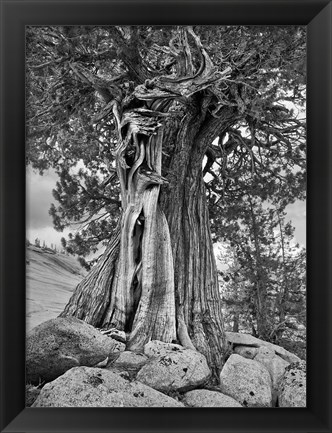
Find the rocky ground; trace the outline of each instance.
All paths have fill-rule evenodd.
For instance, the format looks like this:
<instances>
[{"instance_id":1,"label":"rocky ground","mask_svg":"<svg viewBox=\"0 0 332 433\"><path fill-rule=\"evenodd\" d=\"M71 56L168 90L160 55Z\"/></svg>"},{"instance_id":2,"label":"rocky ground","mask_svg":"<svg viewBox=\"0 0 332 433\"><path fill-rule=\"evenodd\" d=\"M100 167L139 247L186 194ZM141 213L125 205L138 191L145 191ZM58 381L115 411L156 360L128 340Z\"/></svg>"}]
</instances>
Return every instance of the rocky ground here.
<instances>
[{"instance_id":1,"label":"rocky ground","mask_svg":"<svg viewBox=\"0 0 332 433\"><path fill-rule=\"evenodd\" d=\"M204 356L196 351L174 344L151 340L140 354L126 351L126 334L113 328L106 334L75 318L57 318L78 283L85 273L74 258L43 251L31 246L27 251L27 292L26 405L34 407L228 407L306 407L306 364L295 355L281 347L265 342L247 334L227 332L228 355L217 384L211 382L211 372Z\"/></svg>"},{"instance_id":2,"label":"rocky ground","mask_svg":"<svg viewBox=\"0 0 332 433\"><path fill-rule=\"evenodd\" d=\"M175 344L152 341L146 344L142 353L126 352L126 334L115 329L106 335L82 321L75 318L56 318L42 323L30 331L27 337L27 405L34 407L240 407L244 408L257 407L306 407L306 369L305 362L286 350L244 334L226 333L229 349L229 356L221 371L218 383L211 385L211 372L204 356L198 352Z\"/></svg>"}]
</instances>

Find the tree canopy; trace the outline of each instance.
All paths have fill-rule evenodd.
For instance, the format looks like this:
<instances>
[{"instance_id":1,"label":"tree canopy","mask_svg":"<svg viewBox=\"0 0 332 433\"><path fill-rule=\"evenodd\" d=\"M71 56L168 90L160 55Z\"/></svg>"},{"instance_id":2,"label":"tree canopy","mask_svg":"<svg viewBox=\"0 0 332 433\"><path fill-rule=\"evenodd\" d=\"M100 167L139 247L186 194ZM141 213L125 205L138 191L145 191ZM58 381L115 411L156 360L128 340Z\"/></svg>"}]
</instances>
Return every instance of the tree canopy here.
<instances>
[{"instance_id":1,"label":"tree canopy","mask_svg":"<svg viewBox=\"0 0 332 433\"><path fill-rule=\"evenodd\" d=\"M180 53L183 37L194 52L192 62L194 67L200 63L199 53L195 51L193 38L181 28L151 26L123 27L58 26L54 27L28 27L27 35L27 162L42 173L51 167L59 174L59 180L53 193L57 204L52 204L50 211L57 231L73 223L78 232L67 243L77 254L86 255L104 239L109 239L120 207L119 184L115 173L114 150L118 140L114 116L108 115L112 108L108 105L114 96L124 99L127 104L139 104L132 101L135 87L142 85L153 88L159 76L175 76L176 68L181 68ZM216 74L224 74L222 81L209 83L200 92L209 96L205 126L211 142L207 150L204 169L213 232L217 235L227 209L238 213L246 196L254 194L266 199L280 197L280 205L284 206L298 198L303 199L305 191L305 117L303 113L305 102L305 28L299 27L194 26L194 30L208 54ZM171 112L174 120L180 122L190 103L182 97L178 97ZM226 108L230 113L230 126L220 132L217 119ZM163 150L163 169L166 173L172 148Z\"/></svg>"}]
</instances>

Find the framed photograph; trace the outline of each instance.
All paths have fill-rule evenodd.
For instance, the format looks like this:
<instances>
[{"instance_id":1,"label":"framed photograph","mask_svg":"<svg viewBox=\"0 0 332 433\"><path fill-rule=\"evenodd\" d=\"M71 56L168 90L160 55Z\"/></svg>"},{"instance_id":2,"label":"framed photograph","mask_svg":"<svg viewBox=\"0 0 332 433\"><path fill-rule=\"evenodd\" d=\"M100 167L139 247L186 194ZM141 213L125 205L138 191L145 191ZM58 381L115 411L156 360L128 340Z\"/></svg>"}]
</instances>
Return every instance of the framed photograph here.
<instances>
[{"instance_id":1,"label":"framed photograph","mask_svg":"<svg viewBox=\"0 0 332 433\"><path fill-rule=\"evenodd\" d=\"M1 432L41 431L182 432L288 432L331 432L331 232L332 4L326 0L209 1L77 0L39 2L1 0L1 226ZM303 215L295 230L290 221L291 206ZM60 235L49 234L47 217Z\"/></svg>"}]
</instances>

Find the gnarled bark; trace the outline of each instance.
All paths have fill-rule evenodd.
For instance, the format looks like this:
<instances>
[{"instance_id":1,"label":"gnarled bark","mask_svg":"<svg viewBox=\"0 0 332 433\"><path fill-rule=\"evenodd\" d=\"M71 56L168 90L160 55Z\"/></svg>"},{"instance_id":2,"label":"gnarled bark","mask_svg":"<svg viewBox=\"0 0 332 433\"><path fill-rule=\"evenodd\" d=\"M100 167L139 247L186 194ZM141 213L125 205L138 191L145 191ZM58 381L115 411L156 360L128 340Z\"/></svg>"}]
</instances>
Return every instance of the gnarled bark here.
<instances>
[{"instance_id":1,"label":"gnarled bark","mask_svg":"<svg viewBox=\"0 0 332 433\"><path fill-rule=\"evenodd\" d=\"M144 344L152 338L169 342L176 338L175 327L174 282L171 246L167 223L165 217L158 205L159 185L166 181L161 176L162 128L154 135L141 139L139 146L137 136L138 132L142 133L142 128L147 126L145 120L140 119L142 126L134 117L133 121L128 120L133 142L137 143L134 161L131 167L118 164L119 176L122 180L121 194L124 205L124 213L121 234L121 242L118 265L112 288L111 301L103 321L103 327L109 327L113 326L131 333L128 348L139 351L143 349ZM118 147L117 159L123 159L123 153L127 147L122 145Z\"/></svg>"},{"instance_id":2,"label":"gnarled bark","mask_svg":"<svg viewBox=\"0 0 332 433\"><path fill-rule=\"evenodd\" d=\"M95 326L99 326L105 313L105 309L109 303L111 294L110 289L113 279L119 252L120 242L120 237L121 217L115 231L113 237L101 258L98 261L87 276L79 283L64 310L59 317L74 316Z\"/></svg>"},{"instance_id":3,"label":"gnarled bark","mask_svg":"<svg viewBox=\"0 0 332 433\"><path fill-rule=\"evenodd\" d=\"M193 31L189 27L188 34L181 29L177 48L170 43L177 59L177 72L175 76L157 77L147 83L137 85L131 100L122 101L118 91L112 101L107 101L107 113L112 113L117 124L119 141L115 153L121 189L122 216L114 254L108 255L107 250L103 258L78 287L62 315L73 315L83 318L93 325L105 328L116 327L129 333L128 350L141 351L145 343L152 339L156 339L168 342L178 338L184 346L197 349L205 355L216 377L223 363L223 322L215 261L213 251L202 170L202 161L210 142L235 118L231 115L217 119L208 114L208 107L213 96L212 87L229 73L216 73L208 56ZM167 179L162 176L162 146L172 147L172 157L163 168ZM167 119L171 110L179 117L179 104L184 104L187 113L177 123ZM187 35L193 38L199 60L199 67L195 69ZM176 142L169 143L167 128L175 128ZM98 314L94 313L96 300L92 300L96 290L99 305ZM109 267L104 278L99 274L104 272L104 265ZM133 99L136 103L130 106Z\"/></svg>"},{"instance_id":4,"label":"gnarled bark","mask_svg":"<svg viewBox=\"0 0 332 433\"><path fill-rule=\"evenodd\" d=\"M194 114L188 114L182 123L178 134L178 138L172 161L169 168L171 173L178 173L177 177L171 175L171 182L168 188L164 189L161 201L169 225L174 263L174 275L176 291L177 334L181 344L187 347L196 349L206 356L216 376L223 365L224 345L223 337L224 332L216 265L210 231L210 226L202 168L203 158L210 140L207 133L204 140L200 133L205 116L200 110ZM230 118L226 116L221 125L227 126Z\"/></svg>"}]
</instances>

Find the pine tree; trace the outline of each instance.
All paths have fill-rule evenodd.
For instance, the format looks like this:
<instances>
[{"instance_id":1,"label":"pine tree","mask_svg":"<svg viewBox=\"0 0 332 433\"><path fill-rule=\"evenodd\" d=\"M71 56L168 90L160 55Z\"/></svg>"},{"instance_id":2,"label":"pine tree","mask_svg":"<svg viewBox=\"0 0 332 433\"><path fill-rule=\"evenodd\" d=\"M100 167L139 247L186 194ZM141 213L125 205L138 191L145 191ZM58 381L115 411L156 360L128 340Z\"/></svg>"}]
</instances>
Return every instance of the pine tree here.
<instances>
[{"instance_id":1,"label":"pine tree","mask_svg":"<svg viewBox=\"0 0 332 433\"><path fill-rule=\"evenodd\" d=\"M294 242L294 229L289 222L285 223L286 213L279 208L263 206L251 200L251 211L246 214L246 218L242 218L238 232L232 238L232 246L227 247L224 257L231 258L228 268L220 274L223 280L222 293L225 306L225 315L230 329L235 320L239 329L271 342L289 346L291 341L294 347L297 343L305 347L306 334L305 329L306 314L305 249Z\"/></svg>"}]
</instances>

